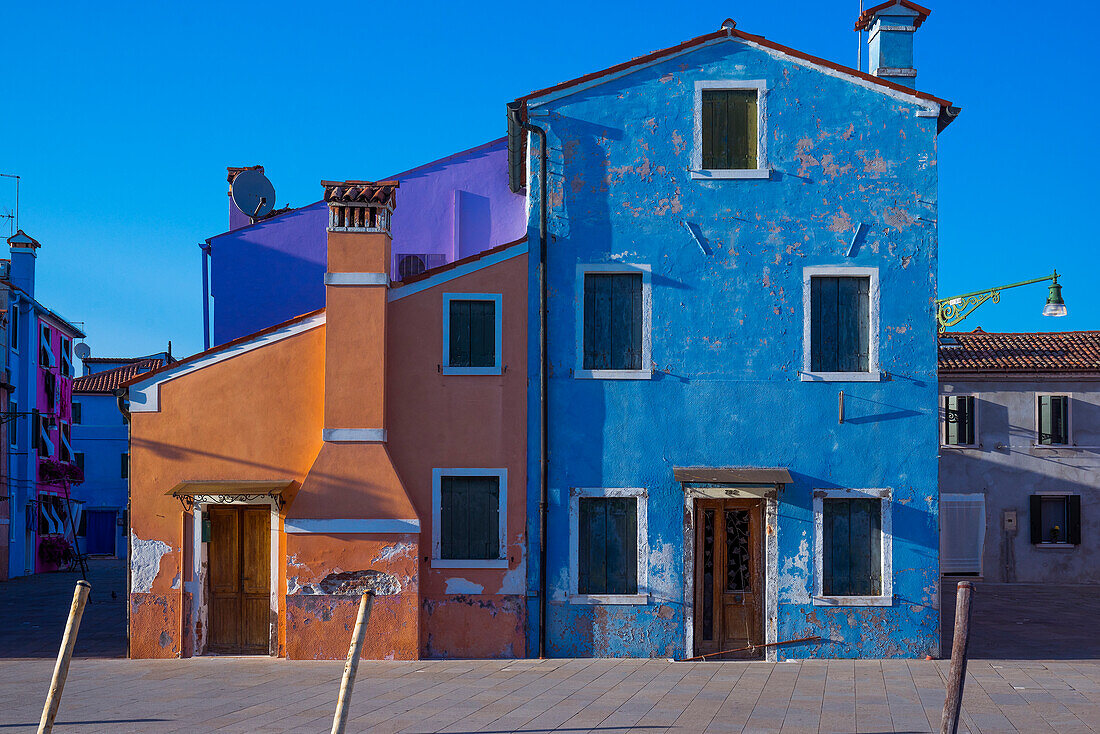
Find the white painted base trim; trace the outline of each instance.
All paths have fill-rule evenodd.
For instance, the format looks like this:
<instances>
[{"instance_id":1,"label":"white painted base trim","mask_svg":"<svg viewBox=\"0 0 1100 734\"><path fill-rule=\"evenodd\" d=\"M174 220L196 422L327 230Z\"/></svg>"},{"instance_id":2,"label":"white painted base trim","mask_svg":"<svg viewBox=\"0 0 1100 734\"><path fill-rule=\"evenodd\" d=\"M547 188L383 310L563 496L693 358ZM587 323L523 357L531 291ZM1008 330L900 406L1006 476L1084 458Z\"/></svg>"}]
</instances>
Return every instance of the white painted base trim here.
<instances>
[{"instance_id":1,"label":"white painted base trim","mask_svg":"<svg viewBox=\"0 0 1100 734\"><path fill-rule=\"evenodd\" d=\"M578 594L570 594L568 599L571 604L598 605L647 605L651 602L648 594L620 595Z\"/></svg>"},{"instance_id":2,"label":"white painted base trim","mask_svg":"<svg viewBox=\"0 0 1100 734\"><path fill-rule=\"evenodd\" d=\"M581 369L573 371L575 379L603 379L626 380L648 380L652 379L652 370L590 370Z\"/></svg>"},{"instance_id":3,"label":"white painted base trim","mask_svg":"<svg viewBox=\"0 0 1100 734\"><path fill-rule=\"evenodd\" d=\"M329 285L340 286L344 285L357 286L375 286L379 285L388 286L390 282L389 277L387 273L370 272L339 272L335 273L325 273L324 280L325 285Z\"/></svg>"},{"instance_id":4,"label":"white painted base trim","mask_svg":"<svg viewBox=\"0 0 1100 734\"><path fill-rule=\"evenodd\" d=\"M431 562L431 568L470 569L508 569L508 559L445 559L433 558Z\"/></svg>"},{"instance_id":5,"label":"white painted base trim","mask_svg":"<svg viewBox=\"0 0 1100 734\"><path fill-rule=\"evenodd\" d=\"M387 434L385 429L362 428L350 429L352 428L343 428L339 429L323 429L322 436L323 441L330 442L368 442L372 443L383 442L387 441Z\"/></svg>"},{"instance_id":6,"label":"white painted base trim","mask_svg":"<svg viewBox=\"0 0 1100 734\"><path fill-rule=\"evenodd\" d=\"M362 519L350 518L348 519L285 519L284 524L285 532L290 533L420 533L420 524L418 519Z\"/></svg>"},{"instance_id":7,"label":"white painted base trim","mask_svg":"<svg viewBox=\"0 0 1100 734\"><path fill-rule=\"evenodd\" d=\"M881 596L859 596L837 597L813 596L813 606L855 607L876 606L893 606L893 598Z\"/></svg>"},{"instance_id":8,"label":"white painted base trim","mask_svg":"<svg viewBox=\"0 0 1100 734\"><path fill-rule=\"evenodd\" d=\"M808 372L802 371L800 374L800 381L847 382L873 382L883 380L880 372Z\"/></svg>"},{"instance_id":9,"label":"white painted base trim","mask_svg":"<svg viewBox=\"0 0 1100 734\"><path fill-rule=\"evenodd\" d=\"M692 170L690 173L690 178L698 180L719 179L769 179L772 173L771 169L766 168L762 169L712 169Z\"/></svg>"}]
</instances>

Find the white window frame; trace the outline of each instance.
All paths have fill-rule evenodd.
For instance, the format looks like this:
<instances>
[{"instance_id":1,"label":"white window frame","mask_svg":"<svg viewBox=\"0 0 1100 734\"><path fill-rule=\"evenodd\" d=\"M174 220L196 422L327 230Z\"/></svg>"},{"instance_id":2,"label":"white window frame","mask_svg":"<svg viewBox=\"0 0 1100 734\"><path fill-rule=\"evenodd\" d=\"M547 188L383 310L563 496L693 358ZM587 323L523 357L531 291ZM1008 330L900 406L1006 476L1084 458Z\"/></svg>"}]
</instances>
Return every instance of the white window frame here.
<instances>
[{"instance_id":1,"label":"white window frame","mask_svg":"<svg viewBox=\"0 0 1100 734\"><path fill-rule=\"evenodd\" d=\"M1034 400L1034 433L1031 447L1042 450L1053 450L1073 448L1074 444L1073 419L1074 393L1068 392L1036 392ZM1040 416L1039 399L1044 396L1049 397L1065 397L1067 401L1067 420L1066 431L1067 443L1061 444L1041 444L1040 425Z\"/></svg>"},{"instance_id":2,"label":"white window frame","mask_svg":"<svg viewBox=\"0 0 1100 734\"><path fill-rule=\"evenodd\" d=\"M59 421L58 427L59 435L59 449L63 449L68 455L68 463L72 463L74 454L72 447L70 438L66 437L66 429L71 430L71 424L64 421ZM60 451L59 452L59 458L61 458Z\"/></svg>"},{"instance_id":3,"label":"white window frame","mask_svg":"<svg viewBox=\"0 0 1100 734\"><path fill-rule=\"evenodd\" d=\"M508 569L507 540L507 468L432 468L432 568ZM458 477L460 476L497 476L499 482L498 503L498 550L500 557L496 559L441 559L441 481L443 477Z\"/></svg>"},{"instance_id":4,"label":"white window frame","mask_svg":"<svg viewBox=\"0 0 1100 734\"><path fill-rule=\"evenodd\" d=\"M573 376L579 379L612 379L643 380L652 379L652 267L647 264L622 263L604 263L600 264L577 264L576 269L575 285L576 305L576 355ZM642 370L590 370L584 368L584 280L586 274L632 274L641 272L642 280L642 321L641 332Z\"/></svg>"},{"instance_id":5,"label":"white window frame","mask_svg":"<svg viewBox=\"0 0 1100 734\"><path fill-rule=\"evenodd\" d=\"M695 81L693 111L693 130L694 136L690 175L692 179L770 179L771 171L767 158L767 81L762 79L748 80L725 79L727 80L699 80ZM704 90L751 90L757 90L757 109L758 113L757 130L757 169L706 169L702 168L703 144L702 115L702 99Z\"/></svg>"},{"instance_id":6,"label":"white window frame","mask_svg":"<svg viewBox=\"0 0 1100 734\"><path fill-rule=\"evenodd\" d=\"M649 546L648 539L648 491L643 488L591 488L571 488L569 494L569 603L593 605L649 605L648 572ZM609 498L614 497L636 497L637 557L637 594L582 594L578 593L579 579L579 510L581 498Z\"/></svg>"},{"instance_id":7,"label":"white window frame","mask_svg":"<svg viewBox=\"0 0 1100 734\"><path fill-rule=\"evenodd\" d=\"M893 606L892 547L892 490L887 488L863 489L813 489L813 506L815 529L814 587L813 606L851 607L874 606ZM879 596L824 596L823 591L823 499L881 499L880 541L882 592Z\"/></svg>"},{"instance_id":8,"label":"white window frame","mask_svg":"<svg viewBox=\"0 0 1100 734\"><path fill-rule=\"evenodd\" d=\"M49 360L46 365L41 365L51 369L55 367L57 363L57 358L52 348L52 334L49 325L41 321L39 324L40 343L40 347L44 348Z\"/></svg>"},{"instance_id":9,"label":"white window frame","mask_svg":"<svg viewBox=\"0 0 1100 734\"><path fill-rule=\"evenodd\" d=\"M831 266L808 266L803 269L803 366L799 376L801 381L851 382L866 382L881 381L879 362L879 312L880 306L879 269L875 267ZM813 372L811 368L812 364L812 334L811 281L813 277L869 277L869 301L868 372Z\"/></svg>"},{"instance_id":10,"label":"white window frame","mask_svg":"<svg viewBox=\"0 0 1100 734\"><path fill-rule=\"evenodd\" d=\"M939 397L940 443L940 448L951 450L976 449L981 447L980 432L980 393L951 393L941 392ZM974 429L974 442L969 444L946 444L947 428L946 410L943 399L948 397L972 397L974 405L973 417Z\"/></svg>"},{"instance_id":11,"label":"white window frame","mask_svg":"<svg viewBox=\"0 0 1100 734\"><path fill-rule=\"evenodd\" d=\"M74 376L74 371L72 361L71 340L63 334L60 336L60 359L62 376L70 378Z\"/></svg>"},{"instance_id":12,"label":"white window frame","mask_svg":"<svg viewBox=\"0 0 1100 734\"><path fill-rule=\"evenodd\" d=\"M501 375L503 370L502 351L502 294L484 293L443 293L443 338L442 349L443 359L441 367L443 375L473 375L477 376L494 375ZM449 350L450 344L450 303L455 300L462 301L490 301L494 302L495 340L495 364L490 367L451 367Z\"/></svg>"}]
</instances>

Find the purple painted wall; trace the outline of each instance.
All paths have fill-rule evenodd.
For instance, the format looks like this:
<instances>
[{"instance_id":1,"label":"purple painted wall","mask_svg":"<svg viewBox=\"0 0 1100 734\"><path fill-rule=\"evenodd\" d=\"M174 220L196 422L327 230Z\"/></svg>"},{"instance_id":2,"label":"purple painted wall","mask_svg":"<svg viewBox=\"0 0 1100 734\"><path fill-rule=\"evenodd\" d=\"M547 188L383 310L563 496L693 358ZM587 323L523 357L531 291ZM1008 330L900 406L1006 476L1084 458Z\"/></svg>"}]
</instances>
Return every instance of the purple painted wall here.
<instances>
[{"instance_id":1,"label":"purple painted wall","mask_svg":"<svg viewBox=\"0 0 1100 734\"><path fill-rule=\"evenodd\" d=\"M320 201L252 225L244 226L209 239L211 304L207 304L212 345L218 345L323 306L327 209ZM432 256L424 259L429 267L459 259L523 237L526 233L525 199L508 189L506 140L502 138L390 177L401 182L392 225L394 261L390 276L398 278L397 262L402 255L414 254ZM238 222L231 216L231 226Z\"/></svg>"}]
</instances>

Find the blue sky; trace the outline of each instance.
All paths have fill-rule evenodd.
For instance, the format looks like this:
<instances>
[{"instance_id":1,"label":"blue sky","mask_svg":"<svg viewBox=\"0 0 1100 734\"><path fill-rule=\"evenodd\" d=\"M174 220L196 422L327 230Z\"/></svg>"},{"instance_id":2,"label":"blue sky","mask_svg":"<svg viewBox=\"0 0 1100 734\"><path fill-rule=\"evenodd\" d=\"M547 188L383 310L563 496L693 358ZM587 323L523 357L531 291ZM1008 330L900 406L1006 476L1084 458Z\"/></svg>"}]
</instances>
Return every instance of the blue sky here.
<instances>
[{"instance_id":1,"label":"blue sky","mask_svg":"<svg viewBox=\"0 0 1100 734\"><path fill-rule=\"evenodd\" d=\"M731 13L739 28L841 63L855 64L857 1L748 3L632 2L471 3L11 3L5 12L4 113L0 117L0 172L22 175L21 227L43 243L38 262L39 298L72 320L85 322L93 354L112 356L156 352L172 339L177 356L201 350L200 241L227 228L226 166L262 163L276 188L280 204L303 205L319 198L321 179L378 178L503 135L506 100L715 29ZM963 324L988 330L1100 329L1100 290L1095 285L1100 258L1092 219L1098 187L1088 167L1098 158L1098 85L1091 70L1100 6L1080 1L1067 3L939 2L916 37L919 88L956 102L964 113L940 138L940 294L949 295L1061 271L1070 316L1056 320L1039 316L1046 293L1041 285L1006 292L1000 304L984 306ZM14 207L14 183L0 178L0 210Z\"/></svg>"}]
</instances>

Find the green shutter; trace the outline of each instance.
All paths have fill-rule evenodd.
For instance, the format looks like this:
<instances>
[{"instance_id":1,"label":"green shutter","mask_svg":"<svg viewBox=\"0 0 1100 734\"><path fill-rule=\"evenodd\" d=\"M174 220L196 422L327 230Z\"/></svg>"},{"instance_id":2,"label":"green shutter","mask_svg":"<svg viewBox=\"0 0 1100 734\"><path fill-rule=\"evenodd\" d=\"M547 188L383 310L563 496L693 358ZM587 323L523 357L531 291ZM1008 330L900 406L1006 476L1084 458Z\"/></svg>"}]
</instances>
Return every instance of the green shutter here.
<instances>
[{"instance_id":1,"label":"green shutter","mask_svg":"<svg viewBox=\"0 0 1100 734\"><path fill-rule=\"evenodd\" d=\"M642 369L642 277L640 273L619 274L588 274L584 275L583 348L583 368L594 370Z\"/></svg>"},{"instance_id":2,"label":"green shutter","mask_svg":"<svg viewBox=\"0 0 1100 734\"><path fill-rule=\"evenodd\" d=\"M1069 400L1068 396L1052 396L1051 401L1052 431L1052 441L1057 444L1069 444L1068 416L1068 404Z\"/></svg>"},{"instance_id":3,"label":"green shutter","mask_svg":"<svg viewBox=\"0 0 1100 734\"><path fill-rule=\"evenodd\" d=\"M579 499L578 538L578 594L637 594L637 499L632 497L614 497L610 498L583 498Z\"/></svg>"},{"instance_id":4,"label":"green shutter","mask_svg":"<svg viewBox=\"0 0 1100 734\"><path fill-rule=\"evenodd\" d=\"M703 90L702 95L702 124L703 146L702 164L704 169L713 170L738 169L754 169L758 168L757 155L758 129L758 103L756 90Z\"/></svg>"},{"instance_id":5,"label":"green shutter","mask_svg":"<svg viewBox=\"0 0 1100 734\"><path fill-rule=\"evenodd\" d=\"M1030 528L1031 544L1039 544L1043 542L1043 533L1041 512L1042 504L1042 498L1038 495L1032 495L1029 499Z\"/></svg>"},{"instance_id":6,"label":"green shutter","mask_svg":"<svg viewBox=\"0 0 1100 734\"><path fill-rule=\"evenodd\" d=\"M444 559L482 560L500 558L499 529L499 504L500 492L499 479L494 476L478 477L453 476L441 478L440 485L440 557Z\"/></svg>"},{"instance_id":7,"label":"green shutter","mask_svg":"<svg viewBox=\"0 0 1100 734\"><path fill-rule=\"evenodd\" d=\"M471 367L470 334L470 302L461 300L450 300L449 350L449 367Z\"/></svg>"},{"instance_id":8,"label":"green shutter","mask_svg":"<svg viewBox=\"0 0 1100 734\"><path fill-rule=\"evenodd\" d=\"M470 367L493 367L496 363L496 333L495 302L487 300L468 301L470 308Z\"/></svg>"},{"instance_id":9,"label":"green shutter","mask_svg":"<svg viewBox=\"0 0 1100 734\"><path fill-rule=\"evenodd\" d=\"M822 510L823 514L823 568L822 591L825 596L877 596L882 593L881 558L881 499L858 499L828 498L823 500Z\"/></svg>"},{"instance_id":10,"label":"green shutter","mask_svg":"<svg viewBox=\"0 0 1100 734\"><path fill-rule=\"evenodd\" d=\"M811 309L811 370L817 372L865 372L869 370L870 314L869 279L864 277L822 277L811 277L810 289Z\"/></svg>"},{"instance_id":11,"label":"green shutter","mask_svg":"<svg viewBox=\"0 0 1100 734\"><path fill-rule=\"evenodd\" d=\"M1067 499L1067 541L1074 545L1081 545L1081 495L1070 495Z\"/></svg>"}]
</instances>

